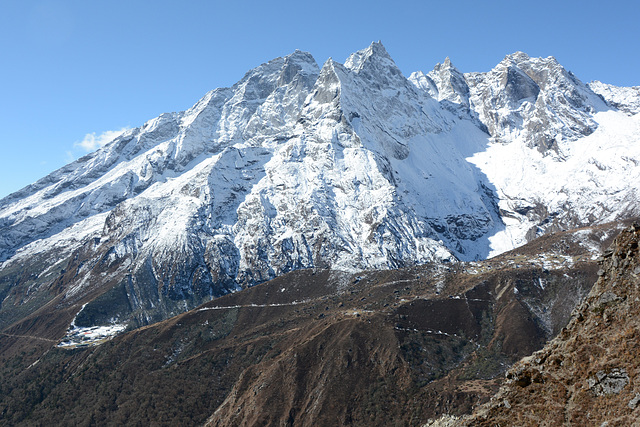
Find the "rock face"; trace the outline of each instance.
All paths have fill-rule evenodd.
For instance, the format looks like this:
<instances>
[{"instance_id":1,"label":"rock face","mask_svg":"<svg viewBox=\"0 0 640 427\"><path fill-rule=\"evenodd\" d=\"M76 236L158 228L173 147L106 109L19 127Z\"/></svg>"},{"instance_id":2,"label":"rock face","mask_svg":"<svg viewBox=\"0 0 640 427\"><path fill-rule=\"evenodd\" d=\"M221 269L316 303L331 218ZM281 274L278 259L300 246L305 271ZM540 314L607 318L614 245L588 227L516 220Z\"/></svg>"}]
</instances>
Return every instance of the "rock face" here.
<instances>
[{"instance_id":1,"label":"rock face","mask_svg":"<svg viewBox=\"0 0 640 427\"><path fill-rule=\"evenodd\" d=\"M298 51L254 68L232 87L213 90L187 111L162 115L118 137L113 142L0 201L0 325L5 326L33 314L55 299L61 308L83 309L77 324L147 324L194 307L214 297L272 279L295 269L324 268L345 271L396 268L430 262L470 261L507 251L545 233L625 218L640 213L636 186L627 183L640 181L640 117L616 111L552 58L530 58L521 52L509 56L488 73L461 74L448 59L429 73L416 73L405 79L381 43L374 43L340 63L330 59L320 68L310 54Z\"/></svg>"},{"instance_id":2,"label":"rock face","mask_svg":"<svg viewBox=\"0 0 640 427\"><path fill-rule=\"evenodd\" d=\"M546 154L560 151L558 144L565 140L575 140L593 133L599 124L592 118L595 112L607 109L606 104L572 74L563 68L553 57L545 58L531 58L520 51L508 56L489 73L473 73L466 76L471 89L471 102L481 119L487 126L492 137L497 141L509 142L521 137L528 146L533 147Z\"/></svg>"},{"instance_id":3,"label":"rock face","mask_svg":"<svg viewBox=\"0 0 640 427\"><path fill-rule=\"evenodd\" d=\"M598 281L586 299L575 311L567 327L543 349L517 363L506 375L506 384L487 406L478 409L471 419L459 420L464 425L631 425L640 418L638 405L640 365L637 356L639 349L640 314L638 310L640 297L640 254L639 250L640 226L634 225L619 235L611 249L602 258Z\"/></svg>"},{"instance_id":4,"label":"rock face","mask_svg":"<svg viewBox=\"0 0 640 427\"><path fill-rule=\"evenodd\" d=\"M469 107L470 90L464 75L452 64L448 56L442 64L436 64L433 70L426 75L420 71L412 73L409 79L419 88L428 92L430 96L441 101L446 100L452 103Z\"/></svg>"}]
</instances>

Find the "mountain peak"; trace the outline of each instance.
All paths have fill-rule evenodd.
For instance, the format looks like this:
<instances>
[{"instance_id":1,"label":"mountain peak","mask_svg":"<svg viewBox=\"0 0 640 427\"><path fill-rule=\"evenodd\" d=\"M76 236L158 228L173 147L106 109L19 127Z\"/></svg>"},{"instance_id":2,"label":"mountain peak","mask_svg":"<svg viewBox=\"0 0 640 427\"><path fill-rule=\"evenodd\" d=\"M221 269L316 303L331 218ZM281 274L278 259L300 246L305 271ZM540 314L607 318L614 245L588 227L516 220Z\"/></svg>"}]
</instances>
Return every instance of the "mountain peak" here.
<instances>
[{"instance_id":1,"label":"mountain peak","mask_svg":"<svg viewBox=\"0 0 640 427\"><path fill-rule=\"evenodd\" d=\"M631 116L640 113L640 86L626 87L619 87L601 82L596 80L591 82L587 85L591 90L603 98L611 106Z\"/></svg>"},{"instance_id":2,"label":"mountain peak","mask_svg":"<svg viewBox=\"0 0 640 427\"><path fill-rule=\"evenodd\" d=\"M452 64L450 58L446 57L443 63L439 63L435 65L433 70L426 75L423 73L413 73L409 79L413 84L427 92L432 97L438 100L446 100L469 107L469 89L463 74Z\"/></svg>"},{"instance_id":3,"label":"mountain peak","mask_svg":"<svg viewBox=\"0 0 640 427\"><path fill-rule=\"evenodd\" d=\"M532 57L525 53L520 51L517 51L506 56L500 64L506 66L514 65L524 69L528 69L532 67L541 69L542 68L564 70L564 68L557 60L554 56L542 57Z\"/></svg>"},{"instance_id":4,"label":"mountain peak","mask_svg":"<svg viewBox=\"0 0 640 427\"><path fill-rule=\"evenodd\" d=\"M437 63L434 67L433 71L431 73L437 72L436 73L458 74L462 75L462 74L452 63L450 59L451 58L447 56L444 61L443 63Z\"/></svg>"},{"instance_id":5,"label":"mountain peak","mask_svg":"<svg viewBox=\"0 0 640 427\"><path fill-rule=\"evenodd\" d=\"M376 42L375 41L370 44L364 51L368 53L369 55L373 55L387 58L391 58L386 49L380 40Z\"/></svg>"},{"instance_id":6,"label":"mountain peak","mask_svg":"<svg viewBox=\"0 0 640 427\"><path fill-rule=\"evenodd\" d=\"M319 69L318 65L315 59L309 52L303 51L296 49L294 52L288 55L284 58L286 63L291 63L300 65L303 70L310 69L316 73Z\"/></svg>"},{"instance_id":7,"label":"mountain peak","mask_svg":"<svg viewBox=\"0 0 640 427\"><path fill-rule=\"evenodd\" d=\"M374 54L384 56L390 58L390 57L386 49L380 40L376 41L378 42L372 42L368 48L366 49L372 52L372 54Z\"/></svg>"},{"instance_id":8,"label":"mountain peak","mask_svg":"<svg viewBox=\"0 0 640 427\"><path fill-rule=\"evenodd\" d=\"M311 77L312 78L316 76L319 72L319 68L314 58L310 53L297 50L284 58L284 63L282 67L278 81L278 87L291 82L299 74L307 78Z\"/></svg>"},{"instance_id":9,"label":"mountain peak","mask_svg":"<svg viewBox=\"0 0 640 427\"><path fill-rule=\"evenodd\" d=\"M433 68L438 69L455 69L455 68L452 64L450 57L447 56L442 64L439 63Z\"/></svg>"},{"instance_id":10,"label":"mountain peak","mask_svg":"<svg viewBox=\"0 0 640 427\"><path fill-rule=\"evenodd\" d=\"M526 61L530 59L530 56L524 52L520 51L517 51L513 53L506 56L505 59L512 60L517 62L522 61Z\"/></svg>"},{"instance_id":11,"label":"mountain peak","mask_svg":"<svg viewBox=\"0 0 640 427\"><path fill-rule=\"evenodd\" d=\"M354 71L358 71L365 67L368 62L380 62L392 67L397 68L391 57L386 50L382 43L380 41L376 42L372 42L369 47L358 51L350 55L348 59L345 62L345 67Z\"/></svg>"}]
</instances>

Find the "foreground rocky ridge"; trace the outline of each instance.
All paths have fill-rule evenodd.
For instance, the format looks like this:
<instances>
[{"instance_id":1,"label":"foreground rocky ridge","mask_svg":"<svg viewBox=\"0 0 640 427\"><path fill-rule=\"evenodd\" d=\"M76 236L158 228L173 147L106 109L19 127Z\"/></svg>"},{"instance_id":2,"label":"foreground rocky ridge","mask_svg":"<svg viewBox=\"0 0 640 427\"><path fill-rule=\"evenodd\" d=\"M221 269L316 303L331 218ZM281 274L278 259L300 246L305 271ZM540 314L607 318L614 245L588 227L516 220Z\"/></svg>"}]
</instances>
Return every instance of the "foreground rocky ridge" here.
<instances>
[{"instance_id":1,"label":"foreground rocky ridge","mask_svg":"<svg viewBox=\"0 0 640 427\"><path fill-rule=\"evenodd\" d=\"M493 396L510 364L540 348L566 325L571 311L588 292L597 275L596 254L612 240L620 226L613 224L547 235L519 249L490 260L452 265L431 264L396 270L345 273L316 269L296 271L258 286L213 300L190 312L120 335L97 346L55 347L61 338L60 330L74 313L55 311L4 330L0 338L0 415L10 425L33 425L54 419L63 424L190 424L229 425L262 424L327 425L389 425L397 421L415 425L444 413L463 414Z\"/></svg>"},{"instance_id":2,"label":"foreground rocky ridge","mask_svg":"<svg viewBox=\"0 0 640 427\"><path fill-rule=\"evenodd\" d=\"M576 309L566 327L541 350L517 363L506 374L505 384L489 403L476 409L473 416L459 419L448 417L428 425L436 426L483 425L545 425L549 426L568 425L605 425L626 426L637 425L640 417L640 389L637 384L640 371L637 355L640 348L640 314L638 310L640 298L640 254L638 249L640 241L640 226L636 224L621 233L600 261L599 278L587 297Z\"/></svg>"}]
</instances>

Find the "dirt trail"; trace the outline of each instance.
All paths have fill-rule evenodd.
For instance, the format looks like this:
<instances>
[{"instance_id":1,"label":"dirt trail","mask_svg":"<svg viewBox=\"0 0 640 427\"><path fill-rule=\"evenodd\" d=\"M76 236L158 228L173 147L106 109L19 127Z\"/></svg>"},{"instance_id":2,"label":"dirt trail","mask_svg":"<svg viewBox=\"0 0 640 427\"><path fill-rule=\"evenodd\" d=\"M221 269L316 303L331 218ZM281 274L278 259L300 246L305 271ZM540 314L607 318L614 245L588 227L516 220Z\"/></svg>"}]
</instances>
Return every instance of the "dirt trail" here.
<instances>
[{"instance_id":1,"label":"dirt trail","mask_svg":"<svg viewBox=\"0 0 640 427\"><path fill-rule=\"evenodd\" d=\"M50 339L42 337L40 337L29 335L12 335L14 334L1 333L0 331L0 335L3 335L8 337L19 338L35 339L40 340L51 342L56 342L57 344L57 340Z\"/></svg>"}]
</instances>

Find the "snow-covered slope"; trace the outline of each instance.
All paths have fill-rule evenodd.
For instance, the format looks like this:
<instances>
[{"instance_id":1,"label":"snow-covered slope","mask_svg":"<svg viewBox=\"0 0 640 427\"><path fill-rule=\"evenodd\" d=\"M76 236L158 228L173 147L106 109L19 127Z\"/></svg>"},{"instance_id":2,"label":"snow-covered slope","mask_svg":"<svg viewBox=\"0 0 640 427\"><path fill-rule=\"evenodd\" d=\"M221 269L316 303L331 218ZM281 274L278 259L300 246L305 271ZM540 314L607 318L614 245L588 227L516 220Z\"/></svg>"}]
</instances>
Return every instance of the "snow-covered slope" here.
<instances>
[{"instance_id":1,"label":"snow-covered slope","mask_svg":"<svg viewBox=\"0 0 640 427\"><path fill-rule=\"evenodd\" d=\"M510 55L489 73L461 74L448 59L427 74L416 72L406 79L379 42L339 63L329 58L320 69L310 54L298 51L255 68L231 88L215 89L185 112L164 114L122 135L108 145L0 201L0 297L16 305L30 298L16 292L20 268L31 268L28 289L57 282L70 302L105 283L122 290L129 312L109 318L134 316L142 323L194 306L210 297L267 280L294 269L320 267L347 270L391 268L431 261L475 260L513 248L540 233L559 228L599 222L638 212L635 163L640 161L638 120L613 109L552 58L531 58L521 53Z\"/></svg>"},{"instance_id":2,"label":"snow-covered slope","mask_svg":"<svg viewBox=\"0 0 640 427\"><path fill-rule=\"evenodd\" d=\"M606 102L613 107L630 115L637 114L640 110L640 86L626 87L619 87L603 83L599 81L595 81L588 83L588 87L597 94L603 97Z\"/></svg>"},{"instance_id":3,"label":"snow-covered slope","mask_svg":"<svg viewBox=\"0 0 640 427\"><path fill-rule=\"evenodd\" d=\"M413 73L410 80L418 87L446 104L458 104L459 111L471 108L470 115L476 115L491 135L490 144L466 159L484 174L495 190L504 227L490 238L491 256L521 245L546 232L605 222L640 214L638 184L640 170L637 166L640 156L640 130L637 117L630 117L611 107L624 106L624 112L633 111L636 99L634 88L618 88L598 83L586 85L559 64L555 58L531 58L520 51L508 56L489 72L461 74L448 59L428 74Z\"/></svg>"},{"instance_id":4,"label":"snow-covered slope","mask_svg":"<svg viewBox=\"0 0 640 427\"><path fill-rule=\"evenodd\" d=\"M583 138L558 144L558 152L562 153L562 159L544 154L520 141L505 145L493 143L486 151L477 153L468 160L487 174L488 178L496 187L505 228L491 237L492 255L503 252L523 244L544 233L612 221L623 218L640 215L640 167L640 143L640 115L629 117L616 111L607 111L595 114L592 119L599 125L594 132Z\"/></svg>"}]
</instances>

